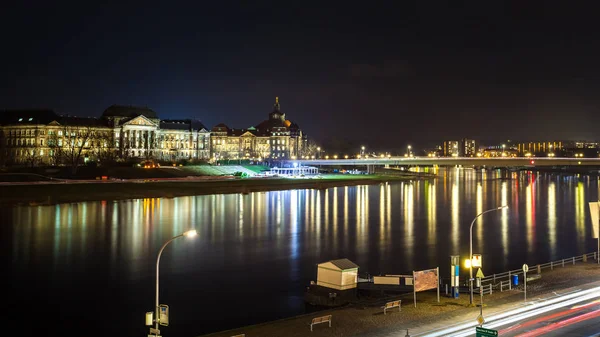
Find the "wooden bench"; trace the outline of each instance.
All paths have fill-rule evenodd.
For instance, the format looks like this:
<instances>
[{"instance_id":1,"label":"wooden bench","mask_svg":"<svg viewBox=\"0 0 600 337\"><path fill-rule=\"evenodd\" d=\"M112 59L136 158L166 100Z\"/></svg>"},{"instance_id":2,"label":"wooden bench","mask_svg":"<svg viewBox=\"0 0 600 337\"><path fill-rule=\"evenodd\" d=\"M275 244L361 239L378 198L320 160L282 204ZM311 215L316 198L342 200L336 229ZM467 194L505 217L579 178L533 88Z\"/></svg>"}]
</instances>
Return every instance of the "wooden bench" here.
<instances>
[{"instance_id":1,"label":"wooden bench","mask_svg":"<svg viewBox=\"0 0 600 337\"><path fill-rule=\"evenodd\" d=\"M329 327L331 327L331 325L332 315L327 315L325 316L317 317L312 319L312 321L310 325L310 330L313 331L313 325L319 324L322 323L329 323Z\"/></svg>"},{"instance_id":2,"label":"wooden bench","mask_svg":"<svg viewBox=\"0 0 600 337\"><path fill-rule=\"evenodd\" d=\"M386 313L387 309L391 309L397 307L399 308L399 313L401 310L401 300L395 300L397 301L388 302L384 305L386 306L381 307L384 311L384 316Z\"/></svg>"}]
</instances>

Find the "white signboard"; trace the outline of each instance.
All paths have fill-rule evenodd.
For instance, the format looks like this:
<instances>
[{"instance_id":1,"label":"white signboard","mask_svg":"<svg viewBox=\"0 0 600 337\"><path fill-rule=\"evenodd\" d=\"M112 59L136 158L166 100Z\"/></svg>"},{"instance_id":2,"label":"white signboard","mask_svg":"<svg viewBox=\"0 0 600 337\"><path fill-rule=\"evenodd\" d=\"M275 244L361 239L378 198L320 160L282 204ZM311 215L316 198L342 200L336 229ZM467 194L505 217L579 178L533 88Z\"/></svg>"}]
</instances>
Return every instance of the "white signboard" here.
<instances>
[{"instance_id":1,"label":"white signboard","mask_svg":"<svg viewBox=\"0 0 600 337\"><path fill-rule=\"evenodd\" d=\"M599 232L598 230L600 225L599 222L600 221L599 217L600 213L599 209L598 202L589 202L589 204L591 215L592 222L593 238L598 238L599 236Z\"/></svg>"}]
</instances>

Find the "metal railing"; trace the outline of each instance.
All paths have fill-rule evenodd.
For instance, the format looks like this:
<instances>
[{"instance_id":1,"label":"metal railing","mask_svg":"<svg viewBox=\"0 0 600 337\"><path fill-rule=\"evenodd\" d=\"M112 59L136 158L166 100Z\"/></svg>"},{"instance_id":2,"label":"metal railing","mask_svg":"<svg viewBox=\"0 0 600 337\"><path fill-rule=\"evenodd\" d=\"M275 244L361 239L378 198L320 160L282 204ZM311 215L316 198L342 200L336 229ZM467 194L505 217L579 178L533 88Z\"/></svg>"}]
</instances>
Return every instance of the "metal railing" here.
<instances>
[{"instance_id":1,"label":"metal railing","mask_svg":"<svg viewBox=\"0 0 600 337\"><path fill-rule=\"evenodd\" d=\"M486 288L491 289L490 287L498 288L502 291L508 289L512 289L512 283L511 278L515 275L523 275L524 273L522 269L517 269L495 274L482 278L481 284L484 288L484 295ZM563 267L567 265L574 265L577 261L587 262L587 259L597 260L596 252L590 253L554 261L551 261L547 263L530 266L528 274L540 274L543 269L549 269L553 270L554 268Z\"/></svg>"}]
</instances>

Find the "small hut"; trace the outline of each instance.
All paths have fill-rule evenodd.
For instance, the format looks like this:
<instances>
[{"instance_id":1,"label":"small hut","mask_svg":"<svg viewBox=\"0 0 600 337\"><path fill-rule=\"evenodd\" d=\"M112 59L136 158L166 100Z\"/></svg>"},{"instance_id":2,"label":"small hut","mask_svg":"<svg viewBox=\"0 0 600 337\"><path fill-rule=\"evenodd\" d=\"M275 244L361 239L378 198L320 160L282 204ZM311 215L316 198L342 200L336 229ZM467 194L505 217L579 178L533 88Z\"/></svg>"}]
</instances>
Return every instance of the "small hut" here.
<instances>
[{"instance_id":1,"label":"small hut","mask_svg":"<svg viewBox=\"0 0 600 337\"><path fill-rule=\"evenodd\" d=\"M330 260L330 261L318 264L317 277L317 285L333 289L342 290L353 289L357 287L358 275L358 270L359 266L349 260L344 258L345 259Z\"/></svg>"}]
</instances>

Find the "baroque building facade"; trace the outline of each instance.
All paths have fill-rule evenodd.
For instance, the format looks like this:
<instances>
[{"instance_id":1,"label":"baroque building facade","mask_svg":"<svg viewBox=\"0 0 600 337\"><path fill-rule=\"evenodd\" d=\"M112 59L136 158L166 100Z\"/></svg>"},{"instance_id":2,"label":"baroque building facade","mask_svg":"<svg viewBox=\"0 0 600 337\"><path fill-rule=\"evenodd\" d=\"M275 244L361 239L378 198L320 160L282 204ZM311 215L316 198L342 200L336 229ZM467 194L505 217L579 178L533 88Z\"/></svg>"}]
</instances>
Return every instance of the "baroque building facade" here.
<instances>
[{"instance_id":1,"label":"baroque building facade","mask_svg":"<svg viewBox=\"0 0 600 337\"><path fill-rule=\"evenodd\" d=\"M254 126L249 127L245 129L234 129L229 127L223 123L217 125L211 129L211 154L213 160L246 158L284 160L287 159L294 159L300 156L307 146L307 137L297 124L287 119L285 114L281 110L279 99L276 97L272 112L270 113L267 119Z\"/></svg>"},{"instance_id":2,"label":"baroque building facade","mask_svg":"<svg viewBox=\"0 0 600 337\"><path fill-rule=\"evenodd\" d=\"M59 116L51 110L11 110L3 111L0 117L0 165L71 165L84 163L89 160L101 163L129 160L155 159L168 161L189 160L208 160L249 158L258 159L288 159L299 155L306 142L306 137L298 126L285 118L277 99L268 119L255 126L244 129L231 129L224 124L220 124L209 130L198 120L185 119L179 120L161 120L156 112L148 108L131 106L115 105L108 107L99 118L68 116Z\"/></svg>"}]
</instances>

